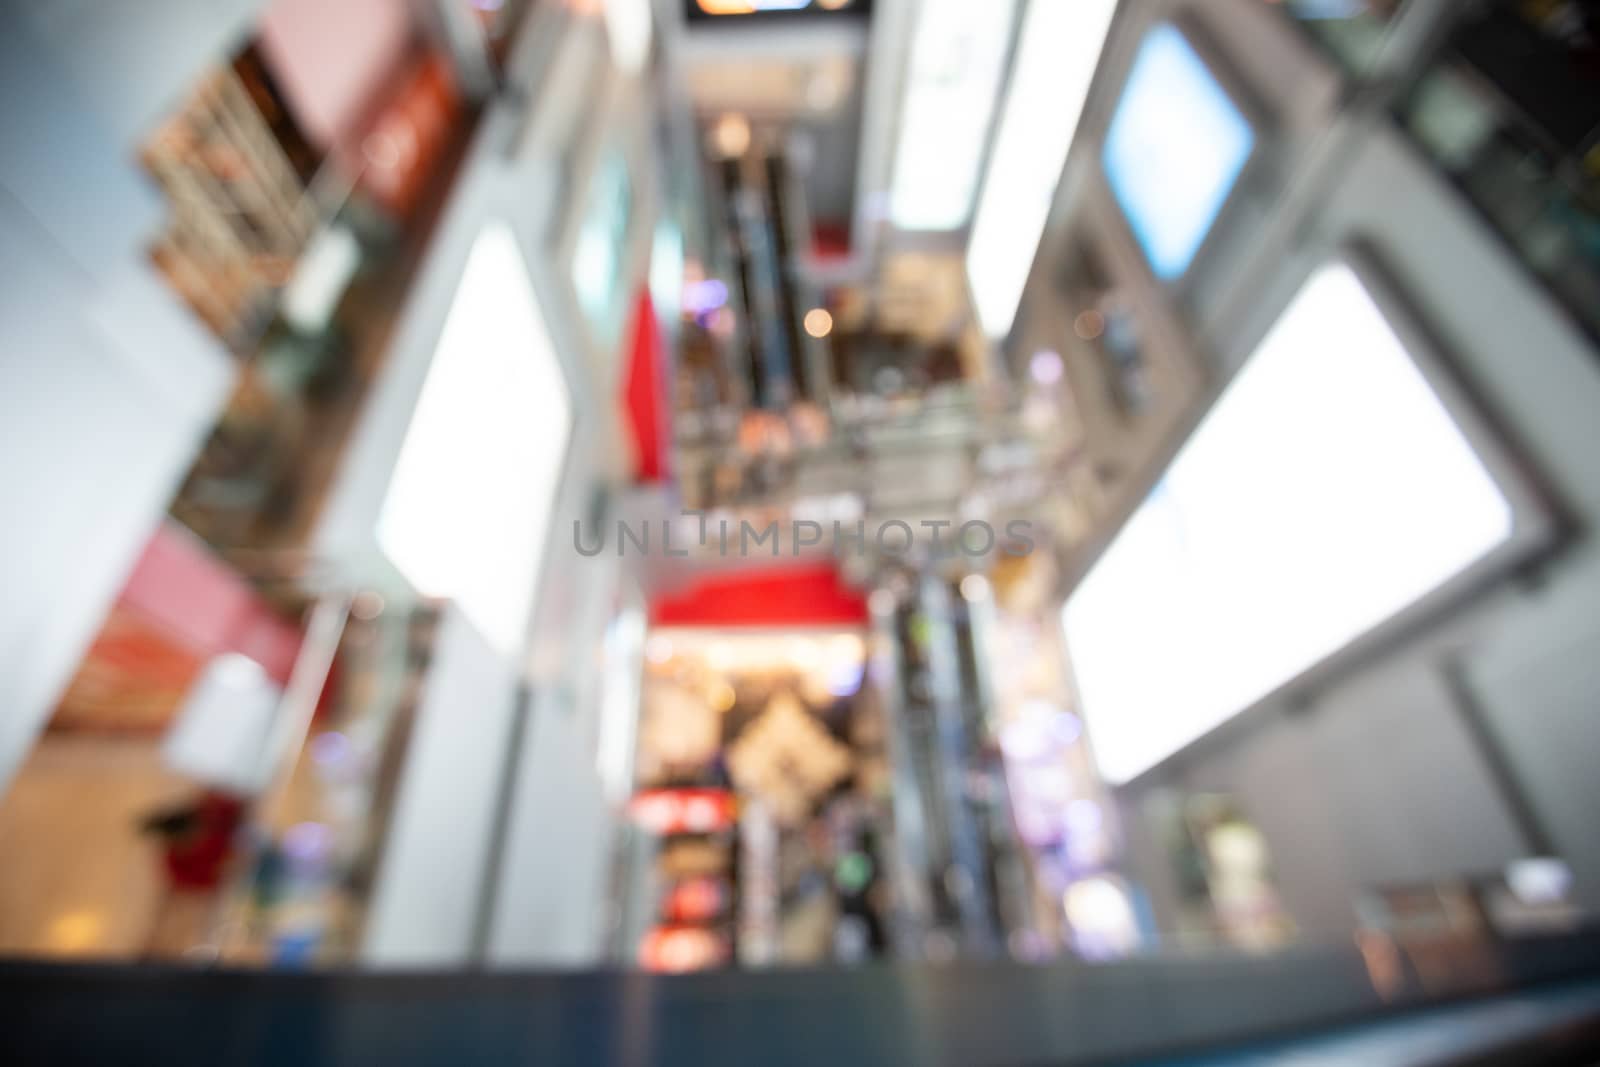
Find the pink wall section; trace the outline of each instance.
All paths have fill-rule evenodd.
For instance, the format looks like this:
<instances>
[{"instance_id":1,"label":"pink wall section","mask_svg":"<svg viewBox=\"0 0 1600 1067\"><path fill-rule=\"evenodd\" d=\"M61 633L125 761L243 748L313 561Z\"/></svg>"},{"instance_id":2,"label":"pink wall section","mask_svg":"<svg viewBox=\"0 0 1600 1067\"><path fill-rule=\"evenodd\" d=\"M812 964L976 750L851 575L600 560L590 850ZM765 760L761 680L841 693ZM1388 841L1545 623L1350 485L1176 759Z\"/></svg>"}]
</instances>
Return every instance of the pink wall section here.
<instances>
[{"instance_id":1,"label":"pink wall section","mask_svg":"<svg viewBox=\"0 0 1600 1067\"><path fill-rule=\"evenodd\" d=\"M410 0L271 0L260 22L261 46L287 100L308 138L324 148L337 144L359 119L373 93L392 72L410 40L413 27Z\"/></svg>"},{"instance_id":2,"label":"pink wall section","mask_svg":"<svg viewBox=\"0 0 1600 1067\"><path fill-rule=\"evenodd\" d=\"M162 522L136 564L118 601L140 614L178 644L206 657L226 651L238 651L258 661L279 684L286 684L301 638L297 628L270 608L240 573L216 556L205 544L173 519Z\"/></svg>"}]
</instances>

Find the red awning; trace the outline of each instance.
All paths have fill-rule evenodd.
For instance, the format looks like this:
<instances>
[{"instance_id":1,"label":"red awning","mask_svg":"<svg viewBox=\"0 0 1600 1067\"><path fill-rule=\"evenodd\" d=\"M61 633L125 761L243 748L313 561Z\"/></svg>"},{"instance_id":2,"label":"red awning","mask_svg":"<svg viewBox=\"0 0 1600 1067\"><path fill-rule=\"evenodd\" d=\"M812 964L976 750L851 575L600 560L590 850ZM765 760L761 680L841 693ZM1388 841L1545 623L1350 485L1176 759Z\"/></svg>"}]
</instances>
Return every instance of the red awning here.
<instances>
[{"instance_id":1,"label":"red awning","mask_svg":"<svg viewBox=\"0 0 1600 1067\"><path fill-rule=\"evenodd\" d=\"M651 607L651 623L656 626L727 627L790 626L860 626L869 620L864 594L842 583L836 568L830 565L738 571L705 577L679 593L656 601Z\"/></svg>"},{"instance_id":2,"label":"red awning","mask_svg":"<svg viewBox=\"0 0 1600 1067\"><path fill-rule=\"evenodd\" d=\"M665 355L660 328L648 289L642 288L635 304L622 398L626 420L635 442L635 477L638 482L648 483L662 481L667 477L668 469L664 429L666 425Z\"/></svg>"}]
</instances>

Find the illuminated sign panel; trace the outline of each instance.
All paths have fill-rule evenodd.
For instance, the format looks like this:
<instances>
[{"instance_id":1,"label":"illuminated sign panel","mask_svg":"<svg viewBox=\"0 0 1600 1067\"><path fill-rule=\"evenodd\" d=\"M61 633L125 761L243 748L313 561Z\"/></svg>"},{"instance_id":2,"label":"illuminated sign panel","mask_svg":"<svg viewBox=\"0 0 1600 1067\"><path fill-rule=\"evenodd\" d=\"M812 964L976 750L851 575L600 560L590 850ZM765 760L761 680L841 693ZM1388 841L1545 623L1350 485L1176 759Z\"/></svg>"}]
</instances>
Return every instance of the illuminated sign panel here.
<instances>
[{"instance_id":1,"label":"illuminated sign panel","mask_svg":"<svg viewBox=\"0 0 1600 1067\"><path fill-rule=\"evenodd\" d=\"M1086 724L1101 772L1114 785L1128 781L1299 677L1470 569L1514 538L1525 539L1510 501L1353 268L1337 261L1312 275L1182 449L1164 476L1069 598L1062 615Z\"/></svg>"},{"instance_id":2,"label":"illuminated sign panel","mask_svg":"<svg viewBox=\"0 0 1600 1067\"><path fill-rule=\"evenodd\" d=\"M1106 136L1103 160L1110 186L1154 273L1163 280L1179 279L1187 270L1229 198L1256 144L1255 130L1181 32L1170 24L1153 29L1140 47Z\"/></svg>"},{"instance_id":3,"label":"illuminated sign panel","mask_svg":"<svg viewBox=\"0 0 1600 1067\"><path fill-rule=\"evenodd\" d=\"M528 624L554 500L573 423L572 400L514 234L503 222L486 225L471 249L400 452L379 517L376 534L382 551L423 596L452 599L496 650L507 656L519 653Z\"/></svg>"},{"instance_id":4,"label":"illuminated sign panel","mask_svg":"<svg viewBox=\"0 0 1600 1067\"><path fill-rule=\"evenodd\" d=\"M926 0L919 9L902 109L890 201L890 219L897 228L907 230L951 230L966 224L972 207L1011 35L1016 0L992 0L981 6L966 0Z\"/></svg>"},{"instance_id":5,"label":"illuminated sign panel","mask_svg":"<svg viewBox=\"0 0 1600 1067\"><path fill-rule=\"evenodd\" d=\"M1117 4L1115 0L1034 0L1027 7L996 137L974 215L966 262L969 287L980 324L988 338L1004 338L1010 331L1035 257Z\"/></svg>"}]
</instances>

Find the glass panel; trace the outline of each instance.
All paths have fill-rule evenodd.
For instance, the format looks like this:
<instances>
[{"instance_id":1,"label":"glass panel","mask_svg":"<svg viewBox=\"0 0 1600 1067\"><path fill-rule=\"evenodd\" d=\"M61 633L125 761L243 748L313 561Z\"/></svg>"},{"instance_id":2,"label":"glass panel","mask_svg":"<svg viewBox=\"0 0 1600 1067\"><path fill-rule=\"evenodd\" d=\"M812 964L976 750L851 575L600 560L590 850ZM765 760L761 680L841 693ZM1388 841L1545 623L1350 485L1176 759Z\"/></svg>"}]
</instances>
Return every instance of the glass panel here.
<instances>
[{"instance_id":1,"label":"glass panel","mask_svg":"<svg viewBox=\"0 0 1600 1067\"><path fill-rule=\"evenodd\" d=\"M1351 73L1366 74L1373 70L1389 29L1402 5L1402 0L1288 0L1282 5L1323 48Z\"/></svg>"},{"instance_id":2,"label":"glass panel","mask_svg":"<svg viewBox=\"0 0 1600 1067\"><path fill-rule=\"evenodd\" d=\"M1442 55L1399 108L1403 124L1523 260L1592 335L1600 333L1600 70L1595 13L1583 14L1575 3L1503 5L1461 25Z\"/></svg>"}]
</instances>

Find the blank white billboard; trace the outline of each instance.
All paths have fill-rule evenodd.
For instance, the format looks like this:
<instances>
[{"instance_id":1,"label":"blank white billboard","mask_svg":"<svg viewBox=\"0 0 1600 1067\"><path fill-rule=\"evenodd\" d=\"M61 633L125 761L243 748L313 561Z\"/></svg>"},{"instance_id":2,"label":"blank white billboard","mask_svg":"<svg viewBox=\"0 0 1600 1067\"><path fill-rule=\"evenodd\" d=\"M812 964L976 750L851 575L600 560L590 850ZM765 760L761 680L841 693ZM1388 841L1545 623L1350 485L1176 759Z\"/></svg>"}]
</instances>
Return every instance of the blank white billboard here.
<instances>
[{"instance_id":1,"label":"blank white billboard","mask_svg":"<svg viewBox=\"0 0 1600 1067\"><path fill-rule=\"evenodd\" d=\"M1253 705L1461 574L1512 539L1518 522L1512 505L1354 269L1337 261L1312 275L1179 453L1165 475L1070 597L1062 614L1084 713L1100 770L1113 785L1126 782Z\"/></svg>"},{"instance_id":2,"label":"blank white billboard","mask_svg":"<svg viewBox=\"0 0 1600 1067\"><path fill-rule=\"evenodd\" d=\"M987 337L999 339L1010 331L1086 101L1117 4L1115 0L1036 0L1028 4L1017 47L1017 54L992 153L975 212L966 263L969 286L979 321Z\"/></svg>"},{"instance_id":3,"label":"blank white billboard","mask_svg":"<svg viewBox=\"0 0 1600 1067\"><path fill-rule=\"evenodd\" d=\"M571 396L516 239L507 225L495 221L484 228L472 247L401 450L378 521L377 537L384 552L421 594L452 599L499 653L509 656L521 652L573 420Z\"/></svg>"}]
</instances>

